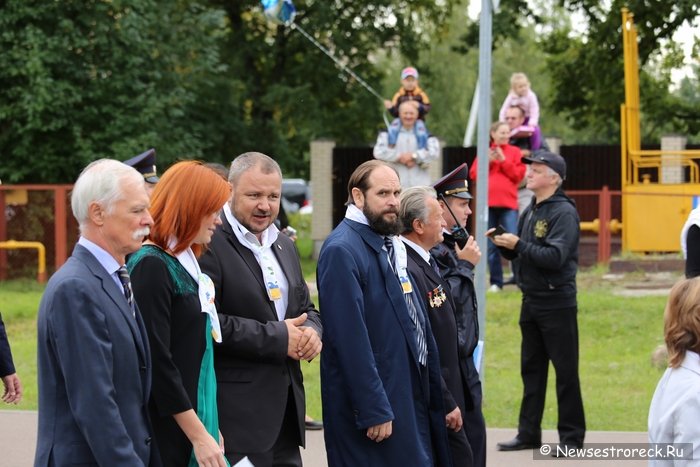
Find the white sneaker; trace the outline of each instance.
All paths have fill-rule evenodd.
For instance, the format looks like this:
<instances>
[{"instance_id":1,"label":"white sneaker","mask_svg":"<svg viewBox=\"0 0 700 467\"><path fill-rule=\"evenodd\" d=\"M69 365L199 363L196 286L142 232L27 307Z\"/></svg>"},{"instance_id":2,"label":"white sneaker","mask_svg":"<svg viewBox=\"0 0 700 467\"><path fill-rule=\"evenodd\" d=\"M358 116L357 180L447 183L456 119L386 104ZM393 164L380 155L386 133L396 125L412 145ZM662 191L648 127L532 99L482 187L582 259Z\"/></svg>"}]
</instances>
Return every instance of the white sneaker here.
<instances>
[{"instance_id":1,"label":"white sneaker","mask_svg":"<svg viewBox=\"0 0 700 467\"><path fill-rule=\"evenodd\" d=\"M497 293L501 291L503 289L496 284L492 284L488 290L488 292L495 293Z\"/></svg>"}]
</instances>

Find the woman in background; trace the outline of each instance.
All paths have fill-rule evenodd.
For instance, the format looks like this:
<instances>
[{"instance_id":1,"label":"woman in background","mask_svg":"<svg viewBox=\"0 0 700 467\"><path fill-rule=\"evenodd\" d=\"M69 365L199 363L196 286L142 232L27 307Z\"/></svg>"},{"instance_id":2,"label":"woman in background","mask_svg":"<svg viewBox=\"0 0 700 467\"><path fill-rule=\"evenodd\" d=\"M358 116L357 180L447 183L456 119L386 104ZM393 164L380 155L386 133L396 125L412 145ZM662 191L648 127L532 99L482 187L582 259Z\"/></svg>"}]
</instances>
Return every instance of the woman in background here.
<instances>
[{"instance_id":1,"label":"woman in background","mask_svg":"<svg viewBox=\"0 0 700 467\"><path fill-rule=\"evenodd\" d=\"M669 360L669 366L658 384L650 406L648 422L649 443L691 443L684 454L687 459L700 459L700 381L700 276L692 279L685 279L676 284L671 290L664 317L664 331ZM674 459L664 461L660 460L650 460L649 465L674 465ZM683 464L683 461L676 460L675 465Z\"/></svg>"},{"instance_id":2,"label":"woman in background","mask_svg":"<svg viewBox=\"0 0 700 467\"><path fill-rule=\"evenodd\" d=\"M149 407L157 446L164 466L226 466L218 426L218 414L216 404L216 381L213 364L213 339L220 341L220 328L214 302L214 285L199 268L197 258L209 242L216 227L221 224L219 213L230 196L230 185L212 170L194 161L184 161L174 165L163 174L153 193L150 211L155 222L142 248L130 257L128 263L134 295L145 322L152 354L153 382Z\"/></svg>"},{"instance_id":3,"label":"woman in background","mask_svg":"<svg viewBox=\"0 0 700 467\"><path fill-rule=\"evenodd\" d=\"M509 137L510 131L507 123L498 121L493 123L490 129L490 142L488 176L488 229L502 226L506 232L513 233L517 232L518 216L518 186L524 177L526 168L521 160L522 156L521 150L517 147L509 144ZM488 242L488 261L490 277L490 292L498 292L503 288L504 282L501 258L498 248L493 242ZM476 159L470 169L470 178L477 182L478 165Z\"/></svg>"}]
</instances>

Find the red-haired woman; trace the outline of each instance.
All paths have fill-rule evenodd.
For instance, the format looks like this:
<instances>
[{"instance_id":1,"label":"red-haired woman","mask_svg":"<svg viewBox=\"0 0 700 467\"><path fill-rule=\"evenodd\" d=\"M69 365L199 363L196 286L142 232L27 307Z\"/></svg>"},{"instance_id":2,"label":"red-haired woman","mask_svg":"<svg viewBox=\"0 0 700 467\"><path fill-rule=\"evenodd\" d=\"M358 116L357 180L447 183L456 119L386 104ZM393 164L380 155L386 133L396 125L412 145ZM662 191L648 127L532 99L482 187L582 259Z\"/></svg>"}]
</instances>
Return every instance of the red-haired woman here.
<instances>
[{"instance_id":1,"label":"red-haired woman","mask_svg":"<svg viewBox=\"0 0 700 467\"><path fill-rule=\"evenodd\" d=\"M142 314L148 333L152 356L153 382L149 407L157 446L164 466L227 466L220 442L216 401L216 382L213 364L213 339L220 341L220 328L214 302L214 285L199 269L197 258L209 242L217 225L221 224L219 212L230 196L230 185L212 170L194 161L183 161L174 165L163 174L153 193L150 211L154 220L150 233L142 248L130 257L128 263L135 299Z\"/></svg>"}]
</instances>

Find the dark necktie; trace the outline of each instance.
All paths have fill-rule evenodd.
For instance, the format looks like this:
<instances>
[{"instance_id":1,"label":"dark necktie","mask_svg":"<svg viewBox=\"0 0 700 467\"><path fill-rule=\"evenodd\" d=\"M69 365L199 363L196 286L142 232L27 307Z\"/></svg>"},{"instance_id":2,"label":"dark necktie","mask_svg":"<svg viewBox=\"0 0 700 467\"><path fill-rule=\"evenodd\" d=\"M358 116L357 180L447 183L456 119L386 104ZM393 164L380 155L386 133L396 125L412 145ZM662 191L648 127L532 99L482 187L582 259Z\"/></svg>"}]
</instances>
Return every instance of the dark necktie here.
<instances>
[{"instance_id":1,"label":"dark necktie","mask_svg":"<svg viewBox=\"0 0 700 467\"><path fill-rule=\"evenodd\" d=\"M418 357L419 361L422 365L426 365L427 359L427 346L423 329L419 321L416 307L412 299L412 293L403 293L404 299L406 303L409 315L414 326L418 351ZM387 251L390 264L393 270L396 271L395 252L393 245L392 237L386 236L384 239L384 244Z\"/></svg>"},{"instance_id":2,"label":"dark necktie","mask_svg":"<svg viewBox=\"0 0 700 467\"><path fill-rule=\"evenodd\" d=\"M128 304L131 309L135 318L135 313L133 303L133 294L131 286L130 277L127 269L124 265L117 270L118 276L123 286L124 294Z\"/></svg>"},{"instance_id":3,"label":"dark necktie","mask_svg":"<svg viewBox=\"0 0 700 467\"><path fill-rule=\"evenodd\" d=\"M435 260L431 255L429 260L429 264L430 264L432 268L438 276L441 276L439 268Z\"/></svg>"}]
</instances>

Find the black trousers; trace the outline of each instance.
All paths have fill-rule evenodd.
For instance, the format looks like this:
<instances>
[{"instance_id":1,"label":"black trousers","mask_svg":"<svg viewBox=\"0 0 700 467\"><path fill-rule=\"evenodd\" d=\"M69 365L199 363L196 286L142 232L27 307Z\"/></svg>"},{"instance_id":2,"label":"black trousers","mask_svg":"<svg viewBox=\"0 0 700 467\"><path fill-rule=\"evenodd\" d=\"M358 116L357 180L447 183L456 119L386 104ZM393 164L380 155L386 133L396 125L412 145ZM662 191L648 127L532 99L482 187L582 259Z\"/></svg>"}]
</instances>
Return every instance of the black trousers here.
<instances>
[{"instance_id":1,"label":"black trousers","mask_svg":"<svg viewBox=\"0 0 700 467\"><path fill-rule=\"evenodd\" d=\"M232 465L236 463L246 456L257 467L301 467L302 463L300 451L301 435L298 428L297 415L293 394L290 386L287 404L282 426L276 442L269 451L262 453L244 453L231 456L227 456Z\"/></svg>"},{"instance_id":2,"label":"black trousers","mask_svg":"<svg viewBox=\"0 0 700 467\"><path fill-rule=\"evenodd\" d=\"M521 356L521 372L524 388L519 420L518 437L524 441L541 442L541 423L544 411L549 362L553 364L556 375L556 389L558 404L558 430L561 443L579 446L583 444L585 433L585 419L578 372L579 351L578 346L577 307L549 310L539 309L524 301L521 309L520 324L522 337Z\"/></svg>"},{"instance_id":3,"label":"black trousers","mask_svg":"<svg viewBox=\"0 0 700 467\"><path fill-rule=\"evenodd\" d=\"M473 407L465 410L463 414L463 430L465 431L473 456L473 465L476 467L486 467L486 429L485 422L482 410L482 388L480 378L475 366L471 357L469 357L467 363L468 372L467 376Z\"/></svg>"}]
</instances>

